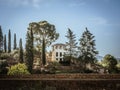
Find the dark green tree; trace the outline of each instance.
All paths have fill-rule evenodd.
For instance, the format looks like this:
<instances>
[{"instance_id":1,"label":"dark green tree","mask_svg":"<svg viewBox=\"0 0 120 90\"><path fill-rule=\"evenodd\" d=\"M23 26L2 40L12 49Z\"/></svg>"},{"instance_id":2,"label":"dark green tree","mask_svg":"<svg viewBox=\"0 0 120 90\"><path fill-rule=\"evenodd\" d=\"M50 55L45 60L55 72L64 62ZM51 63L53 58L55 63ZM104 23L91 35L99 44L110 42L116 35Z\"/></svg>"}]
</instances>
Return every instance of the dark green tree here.
<instances>
[{"instance_id":1,"label":"dark green tree","mask_svg":"<svg viewBox=\"0 0 120 90\"><path fill-rule=\"evenodd\" d=\"M19 62L22 63L23 63L23 50L22 43L22 39L20 37L19 46Z\"/></svg>"},{"instance_id":2,"label":"dark green tree","mask_svg":"<svg viewBox=\"0 0 120 90\"><path fill-rule=\"evenodd\" d=\"M98 50L97 52L95 46L96 46L94 38L95 36L94 37L92 33L90 33L90 32L87 28L86 29L83 33L81 38L80 39L80 52L81 54L79 58L81 61L81 65L82 63L83 68L86 68L86 65L89 64L94 64L95 63L97 59L96 58L97 53L98 55Z\"/></svg>"},{"instance_id":3,"label":"dark green tree","mask_svg":"<svg viewBox=\"0 0 120 90\"><path fill-rule=\"evenodd\" d=\"M69 56L70 61L71 63L72 58L76 56L73 56L76 54L77 44L76 39L75 41L76 38L74 33L68 28L67 35L66 36L68 40L68 42L66 42L67 48L66 48L68 52L67 57Z\"/></svg>"},{"instance_id":4,"label":"dark green tree","mask_svg":"<svg viewBox=\"0 0 120 90\"><path fill-rule=\"evenodd\" d=\"M11 51L11 32L9 28L8 39L8 53L12 52Z\"/></svg>"},{"instance_id":5,"label":"dark green tree","mask_svg":"<svg viewBox=\"0 0 120 90\"><path fill-rule=\"evenodd\" d=\"M116 68L117 63L117 59L113 56L109 54L108 54L106 55L105 55L102 61L102 65L106 68L107 68L109 73L116 73L117 71L117 66Z\"/></svg>"},{"instance_id":6,"label":"dark green tree","mask_svg":"<svg viewBox=\"0 0 120 90\"><path fill-rule=\"evenodd\" d=\"M7 52L7 48L6 39L6 35L4 35L4 52Z\"/></svg>"},{"instance_id":7,"label":"dark green tree","mask_svg":"<svg viewBox=\"0 0 120 90\"><path fill-rule=\"evenodd\" d=\"M27 33L26 44L26 60L25 61L27 66L30 73L32 73L33 63L34 58L34 54L33 50L34 46L33 40L34 40L33 36L33 32L31 27L29 26Z\"/></svg>"},{"instance_id":8,"label":"dark green tree","mask_svg":"<svg viewBox=\"0 0 120 90\"><path fill-rule=\"evenodd\" d=\"M16 34L14 34L14 45L13 49L15 50L17 47L16 38Z\"/></svg>"},{"instance_id":9,"label":"dark green tree","mask_svg":"<svg viewBox=\"0 0 120 90\"><path fill-rule=\"evenodd\" d=\"M51 24L46 21L42 21L38 22L34 22L30 23L31 28L32 27L34 35L35 40L39 42L39 43L42 47L42 64L45 65L46 63L46 56L45 51L47 50L45 50L47 46L51 45L51 43L58 39L59 35L60 34L56 33L56 31L55 26Z\"/></svg>"},{"instance_id":10,"label":"dark green tree","mask_svg":"<svg viewBox=\"0 0 120 90\"><path fill-rule=\"evenodd\" d=\"M0 52L2 52L3 48L3 35L1 25L0 27Z\"/></svg>"}]
</instances>

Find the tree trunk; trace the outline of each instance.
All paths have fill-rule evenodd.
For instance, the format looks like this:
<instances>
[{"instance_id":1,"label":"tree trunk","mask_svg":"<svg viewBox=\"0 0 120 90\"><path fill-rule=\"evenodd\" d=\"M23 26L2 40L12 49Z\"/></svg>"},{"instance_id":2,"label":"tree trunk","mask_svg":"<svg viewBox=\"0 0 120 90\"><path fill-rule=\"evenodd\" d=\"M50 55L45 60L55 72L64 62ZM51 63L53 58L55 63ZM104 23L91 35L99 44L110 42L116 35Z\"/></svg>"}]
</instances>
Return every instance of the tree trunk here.
<instances>
[{"instance_id":1,"label":"tree trunk","mask_svg":"<svg viewBox=\"0 0 120 90\"><path fill-rule=\"evenodd\" d=\"M46 60L45 47L46 47L45 43L45 39L43 37L42 48L42 64L45 65L46 64Z\"/></svg>"}]
</instances>

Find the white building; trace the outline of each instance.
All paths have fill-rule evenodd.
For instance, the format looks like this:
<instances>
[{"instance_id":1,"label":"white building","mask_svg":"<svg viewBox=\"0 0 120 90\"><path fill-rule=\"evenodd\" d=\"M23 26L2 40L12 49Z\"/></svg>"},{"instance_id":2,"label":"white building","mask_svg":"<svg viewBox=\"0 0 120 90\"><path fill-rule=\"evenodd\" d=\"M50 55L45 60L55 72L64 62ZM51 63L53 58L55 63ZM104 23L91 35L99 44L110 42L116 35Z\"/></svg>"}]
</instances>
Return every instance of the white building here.
<instances>
[{"instance_id":1,"label":"white building","mask_svg":"<svg viewBox=\"0 0 120 90\"><path fill-rule=\"evenodd\" d=\"M56 43L58 44L54 44L52 47L52 61L62 61L65 53L66 53L66 49L65 51L66 45L61 43Z\"/></svg>"}]
</instances>

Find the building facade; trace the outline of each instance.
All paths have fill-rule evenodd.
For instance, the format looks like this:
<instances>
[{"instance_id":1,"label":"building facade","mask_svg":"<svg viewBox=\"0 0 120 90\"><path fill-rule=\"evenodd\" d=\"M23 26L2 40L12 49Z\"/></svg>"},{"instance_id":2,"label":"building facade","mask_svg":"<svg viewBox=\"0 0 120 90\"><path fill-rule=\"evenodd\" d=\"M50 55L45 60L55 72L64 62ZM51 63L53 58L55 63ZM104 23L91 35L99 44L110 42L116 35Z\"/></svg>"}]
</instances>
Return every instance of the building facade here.
<instances>
[{"instance_id":1,"label":"building facade","mask_svg":"<svg viewBox=\"0 0 120 90\"><path fill-rule=\"evenodd\" d=\"M58 44L54 44L52 47L52 61L63 61L63 58L66 52L65 48L66 50L66 45L61 43L56 43Z\"/></svg>"}]
</instances>

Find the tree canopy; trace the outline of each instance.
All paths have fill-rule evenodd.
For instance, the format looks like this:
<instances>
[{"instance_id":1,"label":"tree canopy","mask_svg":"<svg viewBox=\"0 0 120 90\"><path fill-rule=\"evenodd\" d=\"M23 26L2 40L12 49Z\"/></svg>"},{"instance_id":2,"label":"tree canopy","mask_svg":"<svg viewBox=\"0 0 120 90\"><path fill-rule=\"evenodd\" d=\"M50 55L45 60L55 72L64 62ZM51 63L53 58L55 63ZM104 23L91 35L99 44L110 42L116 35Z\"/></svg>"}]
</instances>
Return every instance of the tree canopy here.
<instances>
[{"instance_id":1,"label":"tree canopy","mask_svg":"<svg viewBox=\"0 0 120 90\"><path fill-rule=\"evenodd\" d=\"M23 63L23 50L22 43L22 39L20 37L19 46L19 62L22 63Z\"/></svg>"},{"instance_id":2,"label":"tree canopy","mask_svg":"<svg viewBox=\"0 0 120 90\"><path fill-rule=\"evenodd\" d=\"M11 31L9 29L8 36L8 53L12 52L11 51Z\"/></svg>"},{"instance_id":3,"label":"tree canopy","mask_svg":"<svg viewBox=\"0 0 120 90\"><path fill-rule=\"evenodd\" d=\"M90 32L87 28L86 29L83 33L81 38L80 39L80 52L81 54L79 59L80 59L82 63L86 64L91 63L91 64L95 63L96 59L96 55L98 54L98 50L97 52L95 46L96 46L94 38L95 36L94 37L92 33L90 33Z\"/></svg>"},{"instance_id":4,"label":"tree canopy","mask_svg":"<svg viewBox=\"0 0 120 90\"><path fill-rule=\"evenodd\" d=\"M14 34L14 45L13 49L15 50L17 47L16 38L16 34Z\"/></svg>"},{"instance_id":5,"label":"tree canopy","mask_svg":"<svg viewBox=\"0 0 120 90\"><path fill-rule=\"evenodd\" d=\"M67 47L66 48L68 51L67 57L68 55L71 63L72 56L73 58L76 53L77 43L75 39L76 38L74 33L73 33L71 29L68 28L67 34L66 37L68 40L68 42L66 42Z\"/></svg>"},{"instance_id":6,"label":"tree canopy","mask_svg":"<svg viewBox=\"0 0 120 90\"><path fill-rule=\"evenodd\" d=\"M34 38L37 43L34 44L38 44L41 45L42 49L41 53L42 51L42 62L44 66L46 63L46 57L45 52L46 46L52 45L51 44L51 43L58 39L59 35L56 31L55 26L54 25L49 23L46 21L42 21L38 22L33 22L29 24L31 25L29 25L32 29L34 34Z\"/></svg>"},{"instance_id":7,"label":"tree canopy","mask_svg":"<svg viewBox=\"0 0 120 90\"><path fill-rule=\"evenodd\" d=\"M1 25L0 27L0 51L2 51L3 47L3 35Z\"/></svg>"},{"instance_id":8,"label":"tree canopy","mask_svg":"<svg viewBox=\"0 0 120 90\"><path fill-rule=\"evenodd\" d=\"M116 72L117 59L113 56L109 54L108 54L106 55L105 55L102 61L102 65L106 68L108 69L109 73Z\"/></svg>"},{"instance_id":9,"label":"tree canopy","mask_svg":"<svg viewBox=\"0 0 120 90\"><path fill-rule=\"evenodd\" d=\"M6 39L6 35L4 35L4 52L7 52L7 48Z\"/></svg>"},{"instance_id":10,"label":"tree canopy","mask_svg":"<svg viewBox=\"0 0 120 90\"><path fill-rule=\"evenodd\" d=\"M34 56L33 47L34 49L33 38L34 40L33 36L33 33L31 28L28 28L26 42L26 55L24 56L26 56L25 60L26 58L25 62L27 66L30 73L32 73L33 64Z\"/></svg>"}]
</instances>

